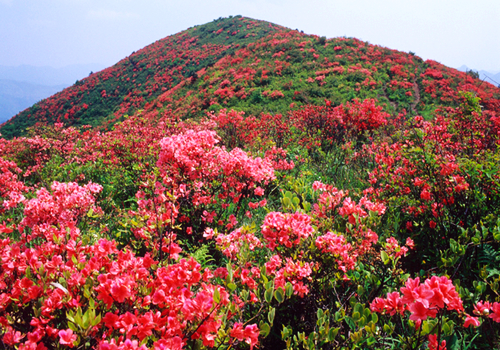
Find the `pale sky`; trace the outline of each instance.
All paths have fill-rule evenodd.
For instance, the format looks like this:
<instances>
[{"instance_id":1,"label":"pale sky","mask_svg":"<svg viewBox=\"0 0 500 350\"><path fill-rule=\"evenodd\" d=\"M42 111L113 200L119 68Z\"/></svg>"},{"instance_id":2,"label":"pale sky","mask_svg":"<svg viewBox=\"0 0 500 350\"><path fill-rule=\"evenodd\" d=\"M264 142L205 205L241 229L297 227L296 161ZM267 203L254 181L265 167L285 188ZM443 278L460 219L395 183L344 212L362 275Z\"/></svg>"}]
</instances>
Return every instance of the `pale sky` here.
<instances>
[{"instance_id":1,"label":"pale sky","mask_svg":"<svg viewBox=\"0 0 500 350\"><path fill-rule=\"evenodd\" d=\"M61 67L65 65L95 63L110 66L132 53L155 41L193 26L206 23L220 17L239 15L268 21L308 33L331 38L340 36L353 37L375 44L407 52L411 51L424 59L432 59L454 68L464 65L479 70L500 71L500 0L260 0L185 0L181 1L167 0L0 0L0 65L12 66L25 65Z\"/></svg>"}]
</instances>

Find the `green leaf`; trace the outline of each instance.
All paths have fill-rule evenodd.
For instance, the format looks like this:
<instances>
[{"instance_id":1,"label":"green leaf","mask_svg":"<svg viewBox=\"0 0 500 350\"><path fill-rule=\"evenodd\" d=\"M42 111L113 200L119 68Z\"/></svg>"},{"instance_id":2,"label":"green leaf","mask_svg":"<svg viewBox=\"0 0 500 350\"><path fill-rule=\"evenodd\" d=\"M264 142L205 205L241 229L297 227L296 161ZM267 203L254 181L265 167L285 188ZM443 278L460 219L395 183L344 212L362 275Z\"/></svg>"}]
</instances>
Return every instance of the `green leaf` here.
<instances>
[{"instance_id":1,"label":"green leaf","mask_svg":"<svg viewBox=\"0 0 500 350\"><path fill-rule=\"evenodd\" d=\"M228 263L226 266L228 274L229 282L232 282L233 280L233 272L231 264L232 263Z\"/></svg>"},{"instance_id":2,"label":"green leaf","mask_svg":"<svg viewBox=\"0 0 500 350\"><path fill-rule=\"evenodd\" d=\"M322 309L318 309L317 312L317 319L321 319L323 317L324 313Z\"/></svg>"},{"instance_id":3,"label":"green leaf","mask_svg":"<svg viewBox=\"0 0 500 350\"><path fill-rule=\"evenodd\" d=\"M285 291L288 298L290 298L293 294L294 290L293 292L293 285L289 282L287 282L285 286Z\"/></svg>"},{"instance_id":4,"label":"green leaf","mask_svg":"<svg viewBox=\"0 0 500 350\"><path fill-rule=\"evenodd\" d=\"M500 231L495 231L497 232L493 232L493 237L495 241L500 241Z\"/></svg>"},{"instance_id":5,"label":"green leaf","mask_svg":"<svg viewBox=\"0 0 500 350\"><path fill-rule=\"evenodd\" d=\"M230 283L226 286L231 290L229 291L233 291L237 288L236 284L235 284L231 282L232 283Z\"/></svg>"},{"instance_id":6,"label":"green leaf","mask_svg":"<svg viewBox=\"0 0 500 350\"><path fill-rule=\"evenodd\" d=\"M282 339L286 341L287 337L288 339L292 333L292 330L287 328L284 324L283 327L283 329L281 333Z\"/></svg>"},{"instance_id":7,"label":"green leaf","mask_svg":"<svg viewBox=\"0 0 500 350\"><path fill-rule=\"evenodd\" d=\"M390 259L388 255L385 251L381 251L381 258L385 266L386 265L390 262Z\"/></svg>"},{"instance_id":8,"label":"green leaf","mask_svg":"<svg viewBox=\"0 0 500 350\"><path fill-rule=\"evenodd\" d=\"M73 311L72 313L69 309L66 313L66 318L70 321L74 323L75 321L73 315Z\"/></svg>"},{"instance_id":9,"label":"green leaf","mask_svg":"<svg viewBox=\"0 0 500 350\"><path fill-rule=\"evenodd\" d=\"M101 321L101 315L99 314L98 313L97 317L94 318L92 322L92 326L97 326Z\"/></svg>"},{"instance_id":10,"label":"green leaf","mask_svg":"<svg viewBox=\"0 0 500 350\"><path fill-rule=\"evenodd\" d=\"M86 311L82 318L82 327L84 330L88 329L90 325L90 321L89 316L90 316L88 310Z\"/></svg>"},{"instance_id":11,"label":"green leaf","mask_svg":"<svg viewBox=\"0 0 500 350\"><path fill-rule=\"evenodd\" d=\"M219 288L214 288L213 299L213 300L217 305L220 301L220 293L218 289Z\"/></svg>"},{"instance_id":12,"label":"green leaf","mask_svg":"<svg viewBox=\"0 0 500 350\"><path fill-rule=\"evenodd\" d=\"M270 332L270 325L268 323L260 321L262 322L259 324L260 334L264 337L266 337Z\"/></svg>"},{"instance_id":13,"label":"green leaf","mask_svg":"<svg viewBox=\"0 0 500 350\"><path fill-rule=\"evenodd\" d=\"M331 328L328 333L328 335L327 337L329 342L333 342L335 339L338 333L340 328Z\"/></svg>"},{"instance_id":14,"label":"green leaf","mask_svg":"<svg viewBox=\"0 0 500 350\"><path fill-rule=\"evenodd\" d=\"M311 204L308 202L303 202L303 205L302 205L305 212L310 212L311 208Z\"/></svg>"},{"instance_id":15,"label":"green leaf","mask_svg":"<svg viewBox=\"0 0 500 350\"><path fill-rule=\"evenodd\" d=\"M284 197L282 200L283 207L286 208L290 207L292 205L292 201L288 197Z\"/></svg>"},{"instance_id":16,"label":"green leaf","mask_svg":"<svg viewBox=\"0 0 500 350\"><path fill-rule=\"evenodd\" d=\"M351 330L355 330L356 328L355 324L352 318L348 317L345 317L345 320Z\"/></svg>"},{"instance_id":17,"label":"green leaf","mask_svg":"<svg viewBox=\"0 0 500 350\"><path fill-rule=\"evenodd\" d=\"M264 286L266 290L269 289L274 289L274 281L272 281L274 280L270 281L266 283L265 284Z\"/></svg>"},{"instance_id":18,"label":"green leaf","mask_svg":"<svg viewBox=\"0 0 500 350\"><path fill-rule=\"evenodd\" d=\"M275 316L275 308L271 308L268 314L268 320L270 324L274 324L273 323Z\"/></svg>"},{"instance_id":19,"label":"green leaf","mask_svg":"<svg viewBox=\"0 0 500 350\"><path fill-rule=\"evenodd\" d=\"M282 288L280 286L275 292L274 294L275 298L278 302L278 303L282 303L284 300L284 296L285 294Z\"/></svg>"},{"instance_id":20,"label":"green leaf","mask_svg":"<svg viewBox=\"0 0 500 350\"><path fill-rule=\"evenodd\" d=\"M358 285L357 290L357 292L359 296L363 296L365 292L365 291L362 285Z\"/></svg>"},{"instance_id":21,"label":"green leaf","mask_svg":"<svg viewBox=\"0 0 500 350\"><path fill-rule=\"evenodd\" d=\"M362 304L358 303L357 302L354 306L354 312L358 312L359 314L363 313L363 309L364 309Z\"/></svg>"},{"instance_id":22,"label":"green leaf","mask_svg":"<svg viewBox=\"0 0 500 350\"><path fill-rule=\"evenodd\" d=\"M314 339L311 334L308 338L307 342L308 348L312 350L313 349L315 349Z\"/></svg>"},{"instance_id":23,"label":"green leaf","mask_svg":"<svg viewBox=\"0 0 500 350\"><path fill-rule=\"evenodd\" d=\"M83 328L83 317L81 308L79 307L77 310L76 314L74 316L75 323L82 328Z\"/></svg>"},{"instance_id":24,"label":"green leaf","mask_svg":"<svg viewBox=\"0 0 500 350\"><path fill-rule=\"evenodd\" d=\"M266 302L269 303L271 303L273 296L273 290L270 288L266 290L265 293L264 297Z\"/></svg>"}]
</instances>

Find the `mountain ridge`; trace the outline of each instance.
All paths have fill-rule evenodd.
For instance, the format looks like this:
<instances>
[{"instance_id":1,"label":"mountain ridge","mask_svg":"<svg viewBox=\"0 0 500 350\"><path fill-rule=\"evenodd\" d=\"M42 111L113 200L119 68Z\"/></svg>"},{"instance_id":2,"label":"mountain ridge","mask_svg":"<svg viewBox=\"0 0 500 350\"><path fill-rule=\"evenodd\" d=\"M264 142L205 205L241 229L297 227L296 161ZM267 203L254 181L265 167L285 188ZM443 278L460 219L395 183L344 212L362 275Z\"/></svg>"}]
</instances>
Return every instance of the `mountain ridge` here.
<instances>
[{"instance_id":1,"label":"mountain ridge","mask_svg":"<svg viewBox=\"0 0 500 350\"><path fill-rule=\"evenodd\" d=\"M68 86L68 84L50 86L17 81L16 80L0 79L0 123L4 122L21 111L31 106L35 103L54 94Z\"/></svg>"},{"instance_id":2,"label":"mountain ridge","mask_svg":"<svg viewBox=\"0 0 500 350\"><path fill-rule=\"evenodd\" d=\"M0 66L0 79L16 81L39 85L49 86L64 85L69 86L77 80L88 76L91 72L100 70L105 67L101 64L75 64L62 67L40 66L25 65L13 66Z\"/></svg>"},{"instance_id":3,"label":"mountain ridge","mask_svg":"<svg viewBox=\"0 0 500 350\"><path fill-rule=\"evenodd\" d=\"M309 35L264 21L238 16L218 19L206 24L196 26L157 41L131 54L114 65L78 81L72 86L22 112L1 126L1 132L6 137L21 136L28 127L40 122L62 122L68 125L88 125L107 128L142 109L173 109L182 118L200 118L208 112L213 112L226 108L233 108L254 115L265 113L285 113L296 107L309 104L317 105L329 100L336 105L358 98L374 98L390 114L416 114L429 115L440 106L457 106L457 90L472 89L481 97L495 97L487 102L487 109L498 110L500 92L495 86L479 81L475 76L452 69L431 60L424 61L416 55L369 44L354 38L331 38Z\"/></svg>"}]
</instances>

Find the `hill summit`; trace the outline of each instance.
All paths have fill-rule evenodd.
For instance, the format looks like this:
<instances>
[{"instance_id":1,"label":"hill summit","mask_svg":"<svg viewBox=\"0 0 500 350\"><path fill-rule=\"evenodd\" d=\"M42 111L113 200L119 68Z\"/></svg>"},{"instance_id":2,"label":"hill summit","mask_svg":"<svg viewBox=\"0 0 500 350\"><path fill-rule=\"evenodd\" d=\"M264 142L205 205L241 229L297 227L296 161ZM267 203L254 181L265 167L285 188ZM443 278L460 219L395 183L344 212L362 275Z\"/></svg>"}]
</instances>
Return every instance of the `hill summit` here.
<instances>
[{"instance_id":1,"label":"hill summit","mask_svg":"<svg viewBox=\"0 0 500 350\"><path fill-rule=\"evenodd\" d=\"M355 39L342 37L332 39L306 34L264 21L237 16L221 18L162 39L133 53L116 64L77 82L72 86L38 103L15 116L0 127L3 137L21 136L29 127L41 122L48 123L62 122L66 125L86 125L107 127L142 109L174 110L181 118L198 118L206 115L207 111L217 111L223 108L231 108L255 115L265 112L280 113L305 105L322 105L326 99L335 105L357 98L361 99L372 98L389 113L430 115L438 106L457 106L457 90L473 90L482 98L485 109L499 111L499 89L472 76L430 60L424 61L414 54L392 50Z\"/></svg>"}]
</instances>

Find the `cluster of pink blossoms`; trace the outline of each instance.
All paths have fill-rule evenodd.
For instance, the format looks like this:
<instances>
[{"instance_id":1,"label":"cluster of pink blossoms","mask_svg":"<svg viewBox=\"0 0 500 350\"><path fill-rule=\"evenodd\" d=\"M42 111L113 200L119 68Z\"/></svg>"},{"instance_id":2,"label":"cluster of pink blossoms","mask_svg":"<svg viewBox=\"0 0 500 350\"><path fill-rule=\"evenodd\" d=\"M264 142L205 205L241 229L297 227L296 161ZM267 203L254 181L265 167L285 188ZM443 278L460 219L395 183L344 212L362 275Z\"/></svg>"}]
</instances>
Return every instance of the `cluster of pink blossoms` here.
<instances>
[{"instance_id":1,"label":"cluster of pink blossoms","mask_svg":"<svg viewBox=\"0 0 500 350\"><path fill-rule=\"evenodd\" d=\"M350 243L348 243L343 235L338 235L328 231L325 235L317 237L315 243L316 247L324 253L329 253L335 256L337 264L339 269L345 273L348 270L353 270L356 262L357 254Z\"/></svg>"},{"instance_id":2,"label":"cluster of pink blossoms","mask_svg":"<svg viewBox=\"0 0 500 350\"><path fill-rule=\"evenodd\" d=\"M26 199L23 194L27 189L25 185L17 179L17 173L20 173L21 171L14 162L7 161L0 156L0 214L5 210L2 208L9 209L15 207Z\"/></svg>"},{"instance_id":3,"label":"cluster of pink blossoms","mask_svg":"<svg viewBox=\"0 0 500 350\"><path fill-rule=\"evenodd\" d=\"M485 316L489 318L498 323L500 323L500 303L496 302L490 303L492 302L487 302L479 301L474 307L473 313L478 316ZM479 319L469 316L467 317L465 327L469 327L469 324L476 326L480 325Z\"/></svg>"},{"instance_id":4,"label":"cluster of pink blossoms","mask_svg":"<svg viewBox=\"0 0 500 350\"><path fill-rule=\"evenodd\" d=\"M20 225L22 227L26 226L35 229L45 230L51 225L58 224L65 227L74 227L81 216L91 209L98 213L102 210L95 205L95 200L94 195L98 193L102 190L102 186L94 183L89 183L83 187L75 183L65 183L53 182L51 186L52 194L44 188L42 188L36 192L37 197L26 202L24 210L24 217Z\"/></svg>"},{"instance_id":5,"label":"cluster of pink blossoms","mask_svg":"<svg viewBox=\"0 0 500 350\"><path fill-rule=\"evenodd\" d=\"M243 245L248 244L249 249L253 251L256 247L260 248L263 246L259 239L251 232L246 232L243 228L239 228L226 235L222 234L217 235L216 239L216 243L219 248L224 254L232 259L237 259L238 254ZM212 232L214 231L208 228L204 231L208 233L206 237L212 237L214 235L207 232Z\"/></svg>"},{"instance_id":6,"label":"cluster of pink blossoms","mask_svg":"<svg viewBox=\"0 0 500 350\"><path fill-rule=\"evenodd\" d=\"M214 131L202 131L196 132L188 129L185 133L165 138L160 142L161 150L157 164L159 168L165 171L169 170L169 175L176 174L183 174L183 176L188 176L190 180L215 178L220 175L226 175L228 189L232 186L237 190L243 189L243 183L239 180L243 178L251 181L255 183L266 182L275 178L273 168L269 161L258 158L250 158L247 153L238 148L228 152L223 148L215 146L219 141Z\"/></svg>"},{"instance_id":7,"label":"cluster of pink blossoms","mask_svg":"<svg viewBox=\"0 0 500 350\"><path fill-rule=\"evenodd\" d=\"M276 276L274 281L275 289L280 288L284 289L287 282L291 283L293 287L294 293L302 297L309 292L308 286L304 284L304 281L310 280L310 275L312 274L315 263L311 262L295 261L290 258L286 258L286 261L283 267L283 262L279 255L273 255L265 265L267 274Z\"/></svg>"},{"instance_id":8,"label":"cluster of pink blossoms","mask_svg":"<svg viewBox=\"0 0 500 350\"><path fill-rule=\"evenodd\" d=\"M418 323L425 320L429 317L433 318L437 316L438 311L446 306L448 310L463 311L462 301L457 292L455 287L449 279L445 276L434 276L425 280L425 283L420 283L420 278L413 279L409 278L406 282L405 287L401 288L402 297L398 292L388 293L387 298L375 298L370 307L373 312L385 312L391 315L398 313L402 314L406 311L410 311L410 319Z\"/></svg>"},{"instance_id":9,"label":"cluster of pink blossoms","mask_svg":"<svg viewBox=\"0 0 500 350\"><path fill-rule=\"evenodd\" d=\"M393 237L390 237L386 239L386 241L385 248L387 253L390 255L394 256L394 258L398 258L402 256L406 256L409 250L414 248L414 243L412 239L408 237L406 241L406 246L400 246L398 241Z\"/></svg>"},{"instance_id":10,"label":"cluster of pink blossoms","mask_svg":"<svg viewBox=\"0 0 500 350\"><path fill-rule=\"evenodd\" d=\"M279 245L290 248L294 245L299 245L301 239L305 239L309 237L313 234L314 230L311 224L311 218L306 214L297 212L292 214L277 212L272 212L267 214L261 227L262 234L268 243L267 246L269 249L273 250Z\"/></svg>"},{"instance_id":11,"label":"cluster of pink blossoms","mask_svg":"<svg viewBox=\"0 0 500 350\"><path fill-rule=\"evenodd\" d=\"M421 283L419 277L413 279L409 278L401 289L402 296L397 292L388 293L386 298L375 298L369 307L373 312L386 313L392 316L398 313L402 315L408 310L410 313L410 320L415 321L416 328L420 327L421 323L428 318L435 318L441 309L454 310L458 312L463 312L462 301L455 287L449 279L445 276L434 276ZM446 341L443 340L439 346L436 335L430 334L428 338L429 340L429 349L434 350L446 350Z\"/></svg>"}]
</instances>

